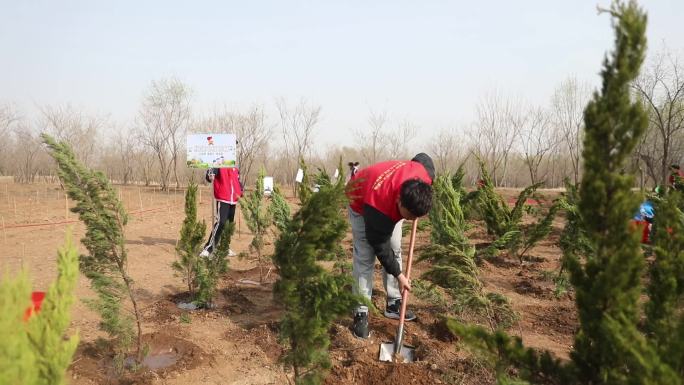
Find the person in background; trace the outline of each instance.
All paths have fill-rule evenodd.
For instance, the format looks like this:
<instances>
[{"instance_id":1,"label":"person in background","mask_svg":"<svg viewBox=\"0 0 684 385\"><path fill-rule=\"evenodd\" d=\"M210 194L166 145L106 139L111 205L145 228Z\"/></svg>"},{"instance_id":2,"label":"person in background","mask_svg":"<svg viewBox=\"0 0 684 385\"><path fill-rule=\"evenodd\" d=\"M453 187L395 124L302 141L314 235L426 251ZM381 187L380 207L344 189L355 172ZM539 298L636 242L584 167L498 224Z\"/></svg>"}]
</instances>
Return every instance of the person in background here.
<instances>
[{"instance_id":1,"label":"person in background","mask_svg":"<svg viewBox=\"0 0 684 385\"><path fill-rule=\"evenodd\" d=\"M239 199L242 195L243 189L239 177L239 171L237 167L234 168L214 168L207 170L206 175L207 182L212 183L216 202L214 224L211 230L208 240L200 254L203 257L209 257L218 243L226 222L234 222L236 207ZM236 254L231 250L229 250L229 256L233 256Z\"/></svg>"},{"instance_id":2,"label":"person in background","mask_svg":"<svg viewBox=\"0 0 684 385\"><path fill-rule=\"evenodd\" d=\"M349 210L353 241L353 292L370 300L373 287L374 268L376 256L383 268L383 281L386 293L386 308L383 315L392 319L398 319L401 306L401 295L404 290L410 290L410 283L402 272L401 248L402 224L404 219L414 220L429 213L432 203L432 182L434 178L434 166L431 158L426 154L420 153L411 160L381 162L355 172L347 185L347 195L350 201ZM358 305L354 311L353 334L360 338L368 338L368 306ZM405 317L406 321L414 320L417 316L408 309Z\"/></svg>"},{"instance_id":3,"label":"person in background","mask_svg":"<svg viewBox=\"0 0 684 385\"><path fill-rule=\"evenodd\" d=\"M350 179L355 176L359 169L360 162L350 162L348 163L349 169L349 177Z\"/></svg>"},{"instance_id":4,"label":"person in background","mask_svg":"<svg viewBox=\"0 0 684 385\"><path fill-rule=\"evenodd\" d=\"M669 187L675 190L681 191L684 190L684 173L680 170L680 166L677 164L673 164L670 166Z\"/></svg>"}]
</instances>

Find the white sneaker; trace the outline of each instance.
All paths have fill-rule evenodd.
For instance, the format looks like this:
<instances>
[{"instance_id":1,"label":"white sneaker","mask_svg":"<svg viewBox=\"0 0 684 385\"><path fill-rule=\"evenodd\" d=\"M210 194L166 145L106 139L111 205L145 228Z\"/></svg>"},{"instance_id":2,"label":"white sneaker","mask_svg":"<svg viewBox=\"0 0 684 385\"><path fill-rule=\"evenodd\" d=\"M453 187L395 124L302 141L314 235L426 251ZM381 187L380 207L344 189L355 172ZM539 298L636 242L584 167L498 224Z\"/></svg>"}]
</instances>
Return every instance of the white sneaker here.
<instances>
[{"instance_id":1,"label":"white sneaker","mask_svg":"<svg viewBox=\"0 0 684 385\"><path fill-rule=\"evenodd\" d=\"M206 258L210 256L210 254L207 250L203 250L199 255L201 257L202 257Z\"/></svg>"},{"instance_id":2,"label":"white sneaker","mask_svg":"<svg viewBox=\"0 0 684 385\"><path fill-rule=\"evenodd\" d=\"M233 250L229 249L228 254L229 257L232 257L237 255Z\"/></svg>"}]
</instances>

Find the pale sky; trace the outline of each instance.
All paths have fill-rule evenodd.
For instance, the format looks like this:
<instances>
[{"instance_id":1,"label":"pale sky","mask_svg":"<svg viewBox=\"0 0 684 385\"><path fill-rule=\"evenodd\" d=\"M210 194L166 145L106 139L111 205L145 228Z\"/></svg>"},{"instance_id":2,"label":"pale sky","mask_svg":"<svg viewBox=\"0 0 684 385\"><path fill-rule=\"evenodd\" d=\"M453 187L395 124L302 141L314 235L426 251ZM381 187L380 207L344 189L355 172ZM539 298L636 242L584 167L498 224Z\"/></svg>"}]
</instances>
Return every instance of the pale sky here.
<instances>
[{"instance_id":1,"label":"pale sky","mask_svg":"<svg viewBox=\"0 0 684 385\"><path fill-rule=\"evenodd\" d=\"M353 143L346 137L350 129L366 128L369 109L384 110L393 118L411 120L420 126L424 138L442 128L467 124L474 118L475 105L485 93L496 91L537 103L546 103L554 88L569 75L596 85L604 53L611 48L613 39L609 15L597 15L596 5L609 6L609 0L461 1L142 1L0 1L0 102L13 102L27 115L34 113L36 106L68 103L91 113L107 114L122 125L131 125L145 90L153 79L175 76L193 88L193 111L203 113L224 105L239 108L262 102L272 112L275 97L284 97L293 103L302 97L322 107L322 119L317 131L318 143ZM640 2L649 14L648 39L652 53L665 46L684 53L684 0L649 0Z\"/></svg>"}]
</instances>

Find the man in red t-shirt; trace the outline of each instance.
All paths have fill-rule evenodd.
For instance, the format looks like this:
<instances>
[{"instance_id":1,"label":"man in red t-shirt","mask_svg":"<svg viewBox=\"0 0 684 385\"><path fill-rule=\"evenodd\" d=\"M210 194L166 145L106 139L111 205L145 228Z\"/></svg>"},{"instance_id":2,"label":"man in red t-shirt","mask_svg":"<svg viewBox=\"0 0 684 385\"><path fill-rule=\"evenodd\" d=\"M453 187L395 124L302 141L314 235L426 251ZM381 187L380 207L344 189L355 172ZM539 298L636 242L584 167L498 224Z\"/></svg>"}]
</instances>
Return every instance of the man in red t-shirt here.
<instances>
[{"instance_id":1,"label":"man in red t-shirt","mask_svg":"<svg viewBox=\"0 0 684 385\"><path fill-rule=\"evenodd\" d=\"M347 194L350 200L349 212L353 238L353 266L354 292L371 299L375 261L376 255L383 268L383 281L387 297L384 315L389 318L398 319L401 306L401 293L405 290L410 290L410 283L402 273L401 248L402 224L404 219L412 220L425 215L429 212L432 202L432 181L434 177L434 167L432 159L426 154L420 153L409 161L390 161L378 163L358 171L347 184ZM352 330L355 336L362 338L368 338L368 307L360 305L355 309ZM415 315L412 311L406 310L406 321L415 320Z\"/></svg>"},{"instance_id":2,"label":"man in red t-shirt","mask_svg":"<svg viewBox=\"0 0 684 385\"><path fill-rule=\"evenodd\" d=\"M213 183L214 197L216 201L215 217L213 226L208 240L199 256L206 257L210 256L218 242L225 225L226 221L232 223L234 219L237 203L242 194L242 187L239 178L239 170L236 168L214 168L207 170L206 177L207 182ZM229 250L229 256L233 256L236 254L231 250Z\"/></svg>"}]
</instances>

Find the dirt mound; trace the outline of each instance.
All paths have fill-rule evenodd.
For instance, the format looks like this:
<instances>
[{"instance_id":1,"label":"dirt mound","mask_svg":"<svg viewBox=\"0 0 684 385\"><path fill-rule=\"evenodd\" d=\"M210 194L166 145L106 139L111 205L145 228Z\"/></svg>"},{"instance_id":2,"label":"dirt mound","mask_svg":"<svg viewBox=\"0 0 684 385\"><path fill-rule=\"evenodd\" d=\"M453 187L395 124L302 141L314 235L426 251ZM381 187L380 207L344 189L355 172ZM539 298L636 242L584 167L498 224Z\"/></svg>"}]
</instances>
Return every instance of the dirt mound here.
<instances>
[{"instance_id":1,"label":"dirt mound","mask_svg":"<svg viewBox=\"0 0 684 385\"><path fill-rule=\"evenodd\" d=\"M551 290L544 288L528 279L523 279L514 284L514 289L516 293L524 295L531 295L537 297L544 298L548 298L552 296Z\"/></svg>"},{"instance_id":2,"label":"dirt mound","mask_svg":"<svg viewBox=\"0 0 684 385\"><path fill-rule=\"evenodd\" d=\"M400 385L404 384L427 385L437 384L439 380L437 373L433 372L427 364L423 363L394 364L386 363L369 363L364 365L357 364L339 371L340 367L333 367L331 373L326 379L325 384L353 383L359 385L380 385L385 384Z\"/></svg>"},{"instance_id":3,"label":"dirt mound","mask_svg":"<svg viewBox=\"0 0 684 385\"><path fill-rule=\"evenodd\" d=\"M80 377L98 384L122 385L127 384L149 384L156 378L166 378L176 373L183 372L213 361L213 357L205 352L193 343L178 337L174 333L170 332L157 332L143 336L143 342L146 347L147 353L140 368L136 370L127 370L121 375L117 375L116 364L113 353L106 342L97 342L85 344L79 347L71 368L72 378L76 379ZM128 356L123 365L128 366L133 365L133 358Z\"/></svg>"},{"instance_id":4,"label":"dirt mound","mask_svg":"<svg viewBox=\"0 0 684 385\"><path fill-rule=\"evenodd\" d=\"M542 312L540 312L533 317L531 321L532 325L540 330L549 330L553 332L552 334L567 335L572 336L576 333L579 323L576 312L573 306L568 306L560 305L555 307L551 307Z\"/></svg>"},{"instance_id":5,"label":"dirt mound","mask_svg":"<svg viewBox=\"0 0 684 385\"><path fill-rule=\"evenodd\" d=\"M171 300L164 299L156 302L143 311L143 316L145 321L157 324L163 324L176 321L181 317L182 310L178 308L177 304Z\"/></svg>"}]
</instances>

